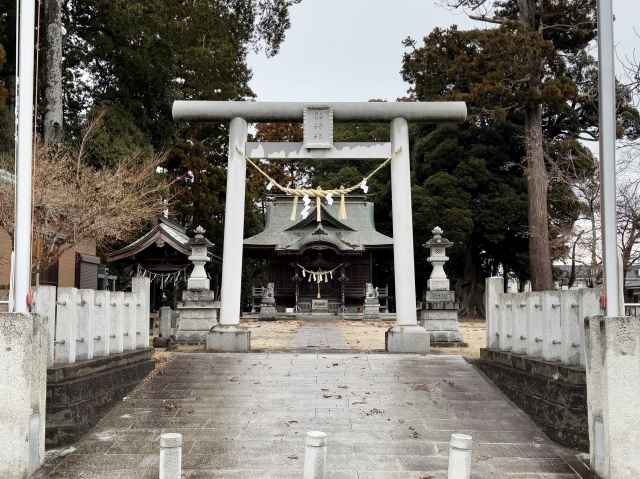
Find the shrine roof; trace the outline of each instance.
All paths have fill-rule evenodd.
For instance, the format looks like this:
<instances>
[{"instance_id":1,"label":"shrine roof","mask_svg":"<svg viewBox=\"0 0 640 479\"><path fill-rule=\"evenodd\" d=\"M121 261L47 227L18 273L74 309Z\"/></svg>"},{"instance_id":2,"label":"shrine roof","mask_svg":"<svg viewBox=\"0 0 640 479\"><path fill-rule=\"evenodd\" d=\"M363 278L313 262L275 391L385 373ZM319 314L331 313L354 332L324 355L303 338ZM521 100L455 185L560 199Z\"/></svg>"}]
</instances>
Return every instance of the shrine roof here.
<instances>
[{"instance_id":1,"label":"shrine roof","mask_svg":"<svg viewBox=\"0 0 640 479\"><path fill-rule=\"evenodd\" d=\"M191 252L190 238L186 232L184 227L164 216L160 216L156 225L143 235L131 243L124 247L110 253L106 258L107 262L112 262L130 257L143 251L153 245L167 245L184 255L189 256ZM210 248L214 245L208 241L208 247Z\"/></svg>"},{"instance_id":2,"label":"shrine roof","mask_svg":"<svg viewBox=\"0 0 640 479\"><path fill-rule=\"evenodd\" d=\"M374 220L374 204L366 199L365 195L351 195L346 197L347 218L339 219L339 198L335 199L333 205L329 206L323 201L321 208L321 223L317 223L315 201L306 220L300 217L300 212L303 206L299 203L295 221L291 221L293 198L282 195L275 195L267 200L266 211L266 226L262 232L244 240L244 246L248 249L271 249L279 253L300 253L309 248L315 249L325 247L332 248L342 253L360 253L368 249L389 248L393 246L393 239L377 231Z\"/></svg>"}]
</instances>

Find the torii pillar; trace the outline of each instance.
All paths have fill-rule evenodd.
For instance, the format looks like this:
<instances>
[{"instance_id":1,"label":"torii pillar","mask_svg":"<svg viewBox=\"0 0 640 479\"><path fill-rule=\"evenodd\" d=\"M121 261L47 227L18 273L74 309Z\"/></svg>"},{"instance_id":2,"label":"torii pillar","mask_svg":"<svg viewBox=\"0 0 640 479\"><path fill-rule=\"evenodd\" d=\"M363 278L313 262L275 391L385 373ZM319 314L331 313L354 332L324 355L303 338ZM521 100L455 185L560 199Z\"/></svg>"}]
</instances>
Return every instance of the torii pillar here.
<instances>
[{"instance_id":1,"label":"torii pillar","mask_svg":"<svg viewBox=\"0 0 640 479\"><path fill-rule=\"evenodd\" d=\"M247 140L247 122L301 122L307 109L325 109L331 112L333 120L350 122L389 121L391 129L391 144L340 144L332 145L332 131L329 138L313 138L323 144L320 153L315 153L317 145L288 145L282 142L277 151L263 153L266 158L312 158L351 159L367 157L366 151L378 152L386 147L391 163L394 268L397 324L386 332L386 348L388 352L425 353L429 351L429 335L417 322L412 220L410 164L408 121L449 122L466 120L467 110L464 102L359 102L315 103L288 102L186 101L175 101L173 107L174 120L209 121L230 121L225 216L220 323L212 329L207 340L207 349L218 351L250 351L250 332L239 327L246 170Z\"/></svg>"}]
</instances>

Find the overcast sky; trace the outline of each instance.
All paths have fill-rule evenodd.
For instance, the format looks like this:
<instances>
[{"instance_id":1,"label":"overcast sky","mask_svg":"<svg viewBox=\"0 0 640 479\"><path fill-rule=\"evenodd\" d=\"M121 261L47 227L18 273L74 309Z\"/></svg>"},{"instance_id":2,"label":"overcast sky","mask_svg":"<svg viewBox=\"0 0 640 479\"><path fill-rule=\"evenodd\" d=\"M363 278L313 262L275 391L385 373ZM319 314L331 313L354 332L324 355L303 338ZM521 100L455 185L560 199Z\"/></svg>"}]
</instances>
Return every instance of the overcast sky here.
<instances>
[{"instance_id":1,"label":"overcast sky","mask_svg":"<svg viewBox=\"0 0 640 479\"><path fill-rule=\"evenodd\" d=\"M434 0L303 0L301 4L293 7L291 13L292 25L278 55L269 59L253 53L248 61L254 73L251 85L259 100L324 101L356 101L377 98L393 100L406 94L407 88L400 75L403 48L401 42L408 35L420 40L436 26L446 27L455 23L461 27L480 26L478 22L470 22L461 11L455 11L442 7ZM640 39L634 34L634 28L640 32L640 0L613 0L616 17L615 35L619 56L631 55L635 47L640 51Z\"/></svg>"}]
</instances>

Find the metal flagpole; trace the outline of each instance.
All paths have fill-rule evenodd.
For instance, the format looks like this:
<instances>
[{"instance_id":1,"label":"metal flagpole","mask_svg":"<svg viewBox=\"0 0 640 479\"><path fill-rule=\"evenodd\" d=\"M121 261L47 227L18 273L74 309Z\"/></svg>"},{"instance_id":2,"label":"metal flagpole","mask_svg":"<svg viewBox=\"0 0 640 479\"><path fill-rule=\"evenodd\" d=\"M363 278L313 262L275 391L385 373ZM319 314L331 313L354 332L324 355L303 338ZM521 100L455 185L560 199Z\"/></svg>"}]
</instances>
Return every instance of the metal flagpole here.
<instances>
[{"instance_id":1,"label":"metal flagpole","mask_svg":"<svg viewBox=\"0 0 640 479\"><path fill-rule=\"evenodd\" d=\"M32 164L33 142L34 46L35 10L35 0L21 0L18 5L19 17L19 29L17 49L19 53L16 83L17 99L16 105L17 127L16 149L15 202L15 232L14 237L15 259L13 272L14 284L14 312L28 313L27 298L31 280L31 240L32 218Z\"/></svg>"},{"instance_id":2,"label":"metal flagpole","mask_svg":"<svg viewBox=\"0 0 640 479\"><path fill-rule=\"evenodd\" d=\"M601 205L604 271L606 296L607 300L606 313L608 317L620 316L619 299L621 292L619 288L619 275L617 245L616 188L616 106L613 19L612 0L598 0L598 38L599 60L599 128L600 136L599 140L601 179Z\"/></svg>"}]
</instances>

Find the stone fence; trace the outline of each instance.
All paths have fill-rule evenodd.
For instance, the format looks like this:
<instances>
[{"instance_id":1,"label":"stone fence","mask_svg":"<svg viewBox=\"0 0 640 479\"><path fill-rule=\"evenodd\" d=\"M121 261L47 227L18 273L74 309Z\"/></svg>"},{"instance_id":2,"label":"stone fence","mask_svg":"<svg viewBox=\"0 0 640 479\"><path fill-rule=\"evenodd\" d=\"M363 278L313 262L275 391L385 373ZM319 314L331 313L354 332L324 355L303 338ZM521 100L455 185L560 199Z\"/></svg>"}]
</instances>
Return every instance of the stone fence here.
<instances>
[{"instance_id":1,"label":"stone fence","mask_svg":"<svg viewBox=\"0 0 640 479\"><path fill-rule=\"evenodd\" d=\"M585 368L585 343L584 318L600 314L599 289L587 289L516 293L503 293L503 278L488 278L486 282L485 301L487 328L487 348L481 350L481 357L477 363L480 368L504 393L534 419L550 437L564 445L585 451L589 450L589 433L587 423L587 390Z\"/></svg>"},{"instance_id":2,"label":"stone fence","mask_svg":"<svg viewBox=\"0 0 640 479\"><path fill-rule=\"evenodd\" d=\"M487 348L496 351L503 351L560 363L567 366L585 367L584 339L584 318L600 314L599 298L600 294L599 289L564 290L520 293L503 293L503 278L488 278L486 282L485 301L487 328Z\"/></svg>"},{"instance_id":3,"label":"stone fence","mask_svg":"<svg viewBox=\"0 0 640 479\"><path fill-rule=\"evenodd\" d=\"M45 440L47 447L57 447L72 442L93 426L102 415L114 402L122 398L146 376L154 367L150 345L150 289L149 278L135 277L132 281L132 292L116 292L46 286L36 288L33 310L41 317L48 318L47 345L44 349L47 358L46 381L46 423Z\"/></svg>"},{"instance_id":4,"label":"stone fence","mask_svg":"<svg viewBox=\"0 0 640 479\"><path fill-rule=\"evenodd\" d=\"M148 278L137 278L132 278L132 292L116 292L69 288L57 288L53 286L41 286L37 288L35 296L34 312L49 318L49 347L48 366L73 364L79 361L101 358L149 347L149 316L150 302Z\"/></svg>"}]
</instances>

